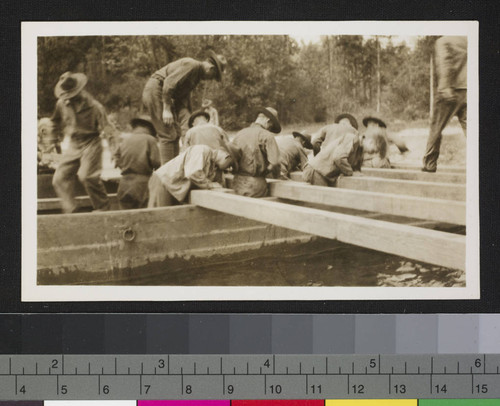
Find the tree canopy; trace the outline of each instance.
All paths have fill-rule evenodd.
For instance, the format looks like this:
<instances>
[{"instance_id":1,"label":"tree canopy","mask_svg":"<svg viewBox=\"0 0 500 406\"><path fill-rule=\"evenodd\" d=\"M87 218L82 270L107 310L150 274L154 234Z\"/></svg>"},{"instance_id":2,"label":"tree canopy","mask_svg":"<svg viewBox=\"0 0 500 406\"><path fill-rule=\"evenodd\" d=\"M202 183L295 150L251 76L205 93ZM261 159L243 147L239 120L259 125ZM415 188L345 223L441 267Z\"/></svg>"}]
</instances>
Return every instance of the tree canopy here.
<instances>
[{"instance_id":1,"label":"tree canopy","mask_svg":"<svg viewBox=\"0 0 500 406\"><path fill-rule=\"evenodd\" d=\"M224 55L229 63L222 82L202 82L192 95L194 107L200 106L203 97L211 98L220 115L222 127L229 129L239 129L255 119L255 109L260 106L271 106L277 109L281 121L285 124L328 121L341 112L361 113L375 110L377 105L377 86L380 79L380 114L390 118L410 119L427 117L429 109L429 63L433 41L432 37L419 37L413 49L403 43L394 46L390 38L384 46L380 46L378 38L358 36L323 36L318 43L300 44L292 37L285 35L190 35L186 36L108 36L42 37L38 38L38 112L40 117L52 114L56 100L53 91L59 77L65 71L84 72L89 78L87 90L104 104L109 113L127 110L135 113L141 109L141 97L144 84L153 72L168 63L186 55L202 61L210 48Z\"/></svg>"}]
</instances>

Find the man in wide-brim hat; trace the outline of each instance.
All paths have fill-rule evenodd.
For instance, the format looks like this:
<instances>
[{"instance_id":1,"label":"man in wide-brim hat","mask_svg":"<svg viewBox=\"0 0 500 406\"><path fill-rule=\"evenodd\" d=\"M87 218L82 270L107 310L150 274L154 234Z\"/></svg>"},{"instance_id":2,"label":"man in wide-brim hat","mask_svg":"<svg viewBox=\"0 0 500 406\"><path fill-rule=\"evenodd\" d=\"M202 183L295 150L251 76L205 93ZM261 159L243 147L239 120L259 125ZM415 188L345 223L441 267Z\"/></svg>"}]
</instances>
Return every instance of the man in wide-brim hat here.
<instances>
[{"instance_id":1,"label":"man in wide-brim hat","mask_svg":"<svg viewBox=\"0 0 500 406\"><path fill-rule=\"evenodd\" d=\"M241 157L239 161L239 168L233 179L233 188L237 194L253 197L261 197L267 195L267 183L265 178L268 175L274 178L278 178L280 171L280 156L279 149L274 136L281 131L281 127L278 117L278 112L272 107L259 108L256 120L248 127L238 132L233 142L237 146L241 149Z\"/></svg>"},{"instance_id":2,"label":"man in wide-brim hat","mask_svg":"<svg viewBox=\"0 0 500 406\"><path fill-rule=\"evenodd\" d=\"M352 115L348 113L342 113L336 116L334 123L341 124L349 125L358 130L358 123L355 117Z\"/></svg>"},{"instance_id":3,"label":"man in wide-brim hat","mask_svg":"<svg viewBox=\"0 0 500 406\"><path fill-rule=\"evenodd\" d=\"M402 138L395 134L387 134L387 126L384 120L376 115L370 115L365 117L364 117L362 121L364 126L368 129L373 129L374 131L378 129L384 136L388 144L392 143L392 144L396 145L400 152L403 153L408 151L406 144Z\"/></svg>"},{"instance_id":4,"label":"man in wide-brim hat","mask_svg":"<svg viewBox=\"0 0 500 406\"><path fill-rule=\"evenodd\" d=\"M200 61L188 57L179 59L168 64L155 72L147 82L142 95L143 104L150 114L158 136L160 145L160 154L162 163L166 163L179 153L179 139L183 137L188 128L188 120L192 110L190 97L191 93L201 80L215 80L220 81L226 65L226 59L213 51L209 51L206 60Z\"/></svg>"},{"instance_id":5,"label":"man in wide-brim hat","mask_svg":"<svg viewBox=\"0 0 500 406\"><path fill-rule=\"evenodd\" d=\"M192 114L189 120L189 128L184 139L183 150L184 150L193 145L206 145L214 149L221 149L231 154L233 163L232 166L234 171L238 169L238 163L239 157L234 154L233 144L232 146L226 132L221 127L214 125L209 122L210 117L207 112L200 110ZM216 178L216 182L222 182L222 171L218 171Z\"/></svg>"},{"instance_id":6,"label":"man in wide-brim hat","mask_svg":"<svg viewBox=\"0 0 500 406\"><path fill-rule=\"evenodd\" d=\"M141 115L131 119L130 124L132 128L132 132L121 134L120 141L115 154L115 160L116 164L121 170L122 177L121 177L117 193L119 204L121 209L135 209L147 207L148 197L148 182L153 171L161 166L155 129L148 115Z\"/></svg>"},{"instance_id":7,"label":"man in wide-brim hat","mask_svg":"<svg viewBox=\"0 0 500 406\"><path fill-rule=\"evenodd\" d=\"M348 133L357 134L357 122L353 116L347 113L345 113L336 117L335 123L329 124L323 127L316 133L312 137L311 143L313 147L314 155L317 155L321 149L326 147L340 137L341 137Z\"/></svg>"},{"instance_id":8,"label":"man in wide-brim hat","mask_svg":"<svg viewBox=\"0 0 500 406\"><path fill-rule=\"evenodd\" d=\"M278 136L275 138L280 152L280 163L281 167L280 178L285 179L289 179L290 173L297 170L303 170L308 161L307 153L305 149L312 149L311 139L311 135L307 134L304 129L300 132L296 131L292 132L293 137L288 136Z\"/></svg>"},{"instance_id":9,"label":"man in wide-brim hat","mask_svg":"<svg viewBox=\"0 0 500 406\"><path fill-rule=\"evenodd\" d=\"M74 212L77 208L75 200L75 183L78 178L85 188L95 210L109 210L109 203L105 188L100 178L102 167L102 152L101 135L105 137L113 153L118 135L117 131L109 121L103 106L97 101L84 89L88 78L82 73L67 72L62 74L53 92L58 98L52 120L54 133L58 139L63 139L66 134L69 138L69 147L63 154L54 175L52 183L56 192L61 199L64 212Z\"/></svg>"}]
</instances>

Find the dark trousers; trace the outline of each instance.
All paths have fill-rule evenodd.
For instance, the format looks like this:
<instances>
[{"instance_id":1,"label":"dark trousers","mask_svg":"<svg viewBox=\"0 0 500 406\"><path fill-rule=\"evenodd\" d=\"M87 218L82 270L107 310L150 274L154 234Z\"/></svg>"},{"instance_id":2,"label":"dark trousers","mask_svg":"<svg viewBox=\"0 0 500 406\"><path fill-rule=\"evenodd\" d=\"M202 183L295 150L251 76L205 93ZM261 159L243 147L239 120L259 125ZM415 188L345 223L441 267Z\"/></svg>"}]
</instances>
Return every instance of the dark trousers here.
<instances>
[{"instance_id":1,"label":"dark trousers","mask_svg":"<svg viewBox=\"0 0 500 406\"><path fill-rule=\"evenodd\" d=\"M148 183L150 176L137 174L124 174L120 180L119 186L117 191L117 195L119 202L120 209L123 210L146 208L149 194L148 191Z\"/></svg>"},{"instance_id":2,"label":"dark trousers","mask_svg":"<svg viewBox=\"0 0 500 406\"><path fill-rule=\"evenodd\" d=\"M172 108L172 113L174 117L174 122L170 125L164 124L162 116L163 112L162 89L162 82L155 78L150 78L146 84L143 92L142 99L143 105L151 117L152 121L157 133L159 141L159 148L161 163L162 165L172 159L179 154L179 141L188 129L188 121L190 113L186 103L178 102Z\"/></svg>"},{"instance_id":3,"label":"dark trousers","mask_svg":"<svg viewBox=\"0 0 500 406\"><path fill-rule=\"evenodd\" d=\"M439 156L442 137L442 132L451 118L455 115L457 116L461 125L466 136L467 109L467 89L462 89L460 90L455 90L456 97L455 100L449 101L437 98L433 108L433 115L431 123L430 133L427 142L426 152L423 159L424 170L435 171L437 167L437 163Z\"/></svg>"},{"instance_id":4,"label":"dark trousers","mask_svg":"<svg viewBox=\"0 0 500 406\"><path fill-rule=\"evenodd\" d=\"M99 210L109 210L109 200L103 183L100 178L102 166L102 151L101 138L97 136L85 143L77 142L71 139L68 150L63 155L59 164L54 174L52 182L57 195L61 198L62 205L64 213L70 213L75 211L77 207L75 200L75 185L77 177L85 188L89 196L94 209Z\"/></svg>"}]
</instances>

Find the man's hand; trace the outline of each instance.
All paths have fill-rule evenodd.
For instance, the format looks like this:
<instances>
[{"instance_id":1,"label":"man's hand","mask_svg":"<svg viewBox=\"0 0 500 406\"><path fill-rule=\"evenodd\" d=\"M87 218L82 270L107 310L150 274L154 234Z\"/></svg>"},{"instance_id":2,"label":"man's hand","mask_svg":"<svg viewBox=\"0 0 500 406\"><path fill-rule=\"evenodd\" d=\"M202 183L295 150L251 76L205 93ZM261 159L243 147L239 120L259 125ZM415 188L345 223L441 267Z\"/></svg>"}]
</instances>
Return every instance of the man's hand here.
<instances>
[{"instance_id":1,"label":"man's hand","mask_svg":"<svg viewBox=\"0 0 500 406\"><path fill-rule=\"evenodd\" d=\"M352 175L350 176L357 177L361 177L365 175L360 171L353 171Z\"/></svg>"},{"instance_id":2,"label":"man's hand","mask_svg":"<svg viewBox=\"0 0 500 406\"><path fill-rule=\"evenodd\" d=\"M220 183L216 182L210 182L209 189L217 189L222 188L222 185Z\"/></svg>"},{"instance_id":3,"label":"man's hand","mask_svg":"<svg viewBox=\"0 0 500 406\"><path fill-rule=\"evenodd\" d=\"M162 116L163 122L167 125L172 125L174 121L173 115L171 111L167 109L164 109L163 112Z\"/></svg>"},{"instance_id":4,"label":"man's hand","mask_svg":"<svg viewBox=\"0 0 500 406\"><path fill-rule=\"evenodd\" d=\"M446 88L441 90L440 90L438 94L439 94L439 99L446 102L452 102L456 100L456 95L453 88Z\"/></svg>"}]
</instances>

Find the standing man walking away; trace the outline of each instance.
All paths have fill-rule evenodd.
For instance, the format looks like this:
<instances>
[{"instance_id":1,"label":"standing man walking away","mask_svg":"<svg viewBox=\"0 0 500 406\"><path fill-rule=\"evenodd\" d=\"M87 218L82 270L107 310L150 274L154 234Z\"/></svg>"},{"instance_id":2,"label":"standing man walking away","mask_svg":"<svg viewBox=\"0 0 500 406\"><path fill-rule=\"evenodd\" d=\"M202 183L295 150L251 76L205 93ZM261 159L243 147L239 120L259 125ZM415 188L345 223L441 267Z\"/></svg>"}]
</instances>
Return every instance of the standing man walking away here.
<instances>
[{"instance_id":1,"label":"standing man walking away","mask_svg":"<svg viewBox=\"0 0 500 406\"><path fill-rule=\"evenodd\" d=\"M430 132L427 142L426 152L423 159L423 166L422 171L429 172L435 172L437 168L437 162L439 155L442 136L442 131L453 116L457 116L464 132L466 136L467 106L467 38L464 36L443 36L436 41L434 51L434 55L435 71L437 75L437 95L434 104Z\"/></svg>"},{"instance_id":2,"label":"standing man walking away","mask_svg":"<svg viewBox=\"0 0 500 406\"><path fill-rule=\"evenodd\" d=\"M61 199L64 213L73 213L77 207L74 199L75 195L75 184L77 176L89 195L94 210L103 211L109 209L109 203L105 188L100 178L102 167L102 154L101 133L107 140L113 154L118 134L115 128L108 120L103 106L84 90L87 80L86 74L66 72L60 78L55 88L54 94L58 99L52 119L54 127L54 134L61 140L66 133L70 138L69 147L63 154L60 162L54 174L52 183L56 192Z\"/></svg>"},{"instance_id":3,"label":"standing man walking away","mask_svg":"<svg viewBox=\"0 0 500 406\"><path fill-rule=\"evenodd\" d=\"M213 106L213 104L212 100L206 99L205 98L202 102L202 107L204 111L208 113L210 117L209 120L210 123L216 126L219 126L219 117L217 109Z\"/></svg>"},{"instance_id":4,"label":"standing man walking away","mask_svg":"<svg viewBox=\"0 0 500 406\"><path fill-rule=\"evenodd\" d=\"M233 188L237 194L252 197L263 197L267 195L267 188L266 175L270 174L274 178L278 178L280 171L280 158L279 149L273 134L278 134L281 130L281 126L278 120L278 113L273 107L260 108L256 121L249 126L238 132L233 142L237 146L241 149L241 157L239 163L239 167L234 176L233 183Z\"/></svg>"},{"instance_id":5,"label":"standing man walking away","mask_svg":"<svg viewBox=\"0 0 500 406\"><path fill-rule=\"evenodd\" d=\"M160 145L160 154L162 165L179 154L179 139L185 134L189 117L192 110L191 103L191 93L201 80L215 80L220 81L226 64L226 59L222 56L210 51L206 60L201 62L191 58L182 58L168 64L154 73L145 85L142 97L144 107L148 110L157 133Z\"/></svg>"},{"instance_id":6,"label":"standing man walking away","mask_svg":"<svg viewBox=\"0 0 500 406\"><path fill-rule=\"evenodd\" d=\"M130 122L132 129L131 133L122 134L120 138L120 142L115 154L115 160L116 164L121 170L121 177L117 193L119 202L120 209L125 210L143 208L147 207L148 195L148 183L151 175L154 170L160 167L160 159L155 130L149 116L144 115L132 119Z\"/></svg>"}]
</instances>

